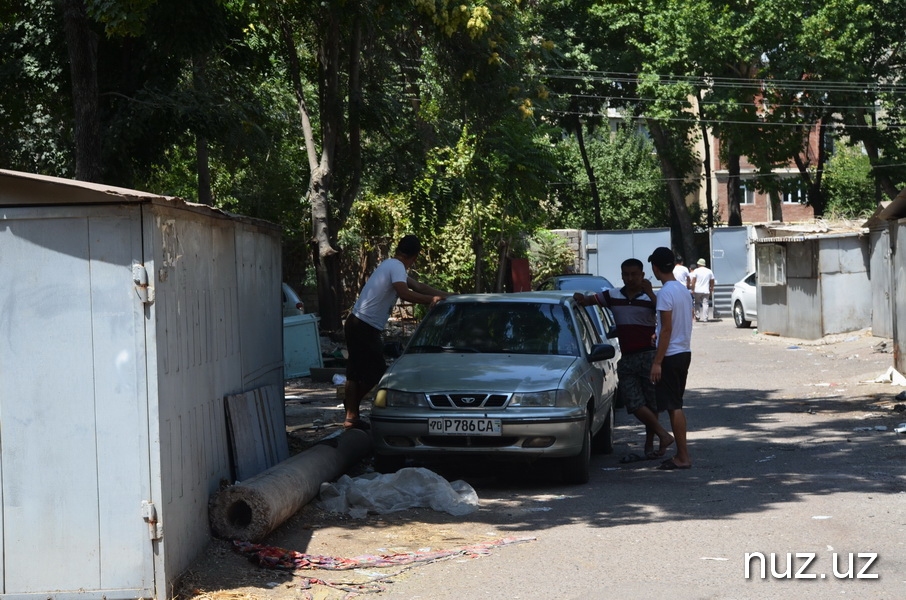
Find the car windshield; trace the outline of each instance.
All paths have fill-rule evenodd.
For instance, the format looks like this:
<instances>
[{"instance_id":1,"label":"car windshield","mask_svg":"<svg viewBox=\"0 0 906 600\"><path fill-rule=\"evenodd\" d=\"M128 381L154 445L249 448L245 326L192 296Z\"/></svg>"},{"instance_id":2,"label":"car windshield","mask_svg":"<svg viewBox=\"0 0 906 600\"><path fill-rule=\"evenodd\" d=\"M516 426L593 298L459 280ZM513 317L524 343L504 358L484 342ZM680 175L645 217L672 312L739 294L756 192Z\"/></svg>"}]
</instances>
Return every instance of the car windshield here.
<instances>
[{"instance_id":1,"label":"car windshield","mask_svg":"<svg viewBox=\"0 0 906 600\"><path fill-rule=\"evenodd\" d=\"M407 347L406 353L454 352L536 354L577 356L579 352L576 333L566 307L559 304L524 302L460 302L440 304L423 320Z\"/></svg>"}]
</instances>

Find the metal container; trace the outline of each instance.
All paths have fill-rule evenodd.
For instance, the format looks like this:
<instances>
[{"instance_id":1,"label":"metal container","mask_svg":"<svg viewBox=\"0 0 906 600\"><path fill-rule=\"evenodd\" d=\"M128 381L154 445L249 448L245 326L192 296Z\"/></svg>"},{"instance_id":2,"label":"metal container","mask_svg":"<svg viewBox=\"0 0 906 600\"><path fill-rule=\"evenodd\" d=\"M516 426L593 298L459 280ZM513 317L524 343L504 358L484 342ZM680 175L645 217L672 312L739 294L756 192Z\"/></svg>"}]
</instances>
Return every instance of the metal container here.
<instances>
[{"instance_id":1,"label":"metal container","mask_svg":"<svg viewBox=\"0 0 906 600\"><path fill-rule=\"evenodd\" d=\"M3 554L0 564L0 597L165 598L177 578L209 542L208 499L232 473L224 406L225 396L264 387L276 431L284 432L283 408L280 281L280 232L276 226L175 199L120 188L0 170L0 523Z\"/></svg>"}]
</instances>

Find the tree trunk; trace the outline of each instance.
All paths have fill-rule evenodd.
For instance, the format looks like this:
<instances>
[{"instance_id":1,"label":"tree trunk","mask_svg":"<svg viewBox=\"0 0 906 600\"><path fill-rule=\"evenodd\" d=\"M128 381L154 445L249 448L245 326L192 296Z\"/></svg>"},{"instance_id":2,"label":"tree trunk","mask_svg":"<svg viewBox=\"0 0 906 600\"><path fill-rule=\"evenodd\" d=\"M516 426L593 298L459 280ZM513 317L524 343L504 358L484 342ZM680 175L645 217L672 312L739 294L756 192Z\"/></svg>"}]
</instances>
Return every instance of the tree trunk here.
<instances>
[{"instance_id":1,"label":"tree trunk","mask_svg":"<svg viewBox=\"0 0 906 600\"><path fill-rule=\"evenodd\" d=\"M505 291L507 273L509 244L507 240L501 239L498 243L498 264L496 286L494 291L499 293Z\"/></svg>"},{"instance_id":2,"label":"tree trunk","mask_svg":"<svg viewBox=\"0 0 906 600\"><path fill-rule=\"evenodd\" d=\"M202 135L196 135L196 154L197 186L198 202L205 205L213 206L213 196L211 184L211 179L209 163L209 150L207 138Z\"/></svg>"},{"instance_id":3,"label":"tree trunk","mask_svg":"<svg viewBox=\"0 0 906 600\"><path fill-rule=\"evenodd\" d=\"M728 177L727 184L728 214L728 226L742 226L740 199L740 156L733 148L733 142L729 139L725 141L727 148Z\"/></svg>"},{"instance_id":4,"label":"tree trunk","mask_svg":"<svg viewBox=\"0 0 906 600\"><path fill-rule=\"evenodd\" d=\"M821 186L821 180L824 166L827 160L826 152L824 147L825 143L826 129L824 122L824 116L818 122L818 155L815 176L809 171L810 163L804 160L801 154L795 154L794 160L800 173L800 177L805 184L808 204L812 207L815 217L823 216L826 207L826 203ZM807 149L809 142L808 136L804 136L804 142Z\"/></svg>"},{"instance_id":5,"label":"tree trunk","mask_svg":"<svg viewBox=\"0 0 906 600\"><path fill-rule=\"evenodd\" d=\"M350 175L348 184L344 192L338 213L338 228L343 226L360 191L362 171L361 132L362 95L361 82L362 19L361 14L354 19L351 41L349 64L348 95L349 100L348 115L348 157L345 164Z\"/></svg>"},{"instance_id":6,"label":"tree trunk","mask_svg":"<svg viewBox=\"0 0 906 600\"><path fill-rule=\"evenodd\" d=\"M84 181L101 182L102 175L101 162L101 148L97 70L97 36L91 29L83 0L63 0L64 29L69 58L72 86L74 117L76 179Z\"/></svg>"},{"instance_id":7,"label":"tree trunk","mask_svg":"<svg viewBox=\"0 0 906 600\"><path fill-rule=\"evenodd\" d=\"M877 144L870 135L864 135L861 139L872 168L872 175L880 188L889 200L893 200L898 194L899 190L894 184L888 175L878 168L880 165L880 152ZM867 111L862 109L857 111L857 113L863 122L868 115ZM872 114L872 123L875 124L874 114Z\"/></svg>"},{"instance_id":8,"label":"tree trunk","mask_svg":"<svg viewBox=\"0 0 906 600\"><path fill-rule=\"evenodd\" d=\"M601 202L596 179L593 168L588 157L584 140L583 127L580 117L576 116L574 123L574 128L584 167L588 176L594 211L595 223L595 227L598 231L603 229L603 223L601 211Z\"/></svg>"},{"instance_id":9,"label":"tree trunk","mask_svg":"<svg viewBox=\"0 0 906 600\"><path fill-rule=\"evenodd\" d=\"M472 247L475 257L474 271L475 285L475 292L479 293L483 292L482 276L483 272L483 242L481 236L481 222L479 217L472 235Z\"/></svg>"},{"instance_id":10,"label":"tree trunk","mask_svg":"<svg viewBox=\"0 0 906 600\"><path fill-rule=\"evenodd\" d=\"M703 108L703 100L700 95L703 90L699 90L698 102L704 152L704 157L703 162L705 181L705 191L707 215L707 222L709 230L714 227L714 214L711 173L711 162L710 144L707 125Z\"/></svg>"},{"instance_id":11,"label":"tree trunk","mask_svg":"<svg viewBox=\"0 0 906 600\"><path fill-rule=\"evenodd\" d=\"M671 204L674 208L679 227L681 254L686 257L687 262L694 259L696 252L694 244L694 231L690 214L683 194L682 179L670 159L670 146L666 135L659 122L653 119L647 119L647 125L657 152L662 174L667 183Z\"/></svg>"},{"instance_id":12,"label":"tree trunk","mask_svg":"<svg viewBox=\"0 0 906 600\"><path fill-rule=\"evenodd\" d=\"M782 201L780 193L778 189L775 187L768 192L770 202L771 212L771 220L777 222L783 222L782 205Z\"/></svg>"},{"instance_id":13,"label":"tree trunk","mask_svg":"<svg viewBox=\"0 0 906 600\"><path fill-rule=\"evenodd\" d=\"M211 181L209 161L209 149L207 136L196 132L196 155L197 189L198 203L213 206L213 196L211 186ZM193 57L193 86L197 94L202 96L207 92L206 71L206 57L199 54Z\"/></svg>"},{"instance_id":14,"label":"tree trunk","mask_svg":"<svg viewBox=\"0 0 906 600\"><path fill-rule=\"evenodd\" d=\"M330 15L327 31L319 52L320 68L322 147L319 158L317 151L312 127L301 81L301 72L291 25L281 14L280 19L281 31L289 74L294 90L302 124L310 170L310 176L307 197L311 205L312 225L312 258L316 273L321 328L326 331L338 331L341 326L341 300L343 296L339 281L339 253L331 244L329 217L330 194L337 136L340 129L341 107L339 92L339 27L335 16Z\"/></svg>"}]
</instances>

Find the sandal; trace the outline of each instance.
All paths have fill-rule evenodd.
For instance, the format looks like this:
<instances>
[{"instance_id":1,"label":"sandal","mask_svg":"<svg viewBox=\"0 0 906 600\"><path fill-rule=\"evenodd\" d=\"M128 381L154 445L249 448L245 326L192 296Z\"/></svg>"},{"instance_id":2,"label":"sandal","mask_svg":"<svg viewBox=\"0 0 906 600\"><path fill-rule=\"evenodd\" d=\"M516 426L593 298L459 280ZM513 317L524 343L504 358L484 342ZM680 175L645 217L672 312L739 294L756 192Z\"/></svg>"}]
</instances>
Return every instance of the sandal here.
<instances>
[{"instance_id":1,"label":"sandal","mask_svg":"<svg viewBox=\"0 0 906 600\"><path fill-rule=\"evenodd\" d=\"M641 461L648 460L648 458L635 453L631 453L622 457L619 462L622 464L627 464Z\"/></svg>"},{"instance_id":2,"label":"sandal","mask_svg":"<svg viewBox=\"0 0 906 600\"><path fill-rule=\"evenodd\" d=\"M674 462L673 459L667 459L660 464L657 468L659 470L683 470L690 469L692 465L680 465Z\"/></svg>"},{"instance_id":3,"label":"sandal","mask_svg":"<svg viewBox=\"0 0 906 600\"><path fill-rule=\"evenodd\" d=\"M366 421L360 418L356 418L354 419L347 419L343 424L344 429L358 429L364 431L369 431L371 428L370 424Z\"/></svg>"}]
</instances>

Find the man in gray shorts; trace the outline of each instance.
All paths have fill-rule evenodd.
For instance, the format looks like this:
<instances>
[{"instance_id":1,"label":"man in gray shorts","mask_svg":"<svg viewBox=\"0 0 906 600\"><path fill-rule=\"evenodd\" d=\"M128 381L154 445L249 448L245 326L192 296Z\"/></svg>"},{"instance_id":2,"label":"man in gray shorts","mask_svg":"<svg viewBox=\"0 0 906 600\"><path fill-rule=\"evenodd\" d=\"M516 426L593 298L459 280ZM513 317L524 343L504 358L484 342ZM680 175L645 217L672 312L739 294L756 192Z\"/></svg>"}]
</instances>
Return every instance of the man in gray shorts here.
<instances>
[{"instance_id":1,"label":"man in gray shorts","mask_svg":"<svg viewBox=\"0 0 906 600\"><path fill-rule=\"evenodd\" d=\"M650 373L655 354L654 337L656 329L656 300L650 281L644 278L643 264L640 260L632 258L622 262L621 271L624 286L620 289L608 290L589 296L579 293L574 294L575 301L582 306L597 303L612 310L616 323L622 354L618 365L619 393L628 411L646 426L644 456L633 453L621 458L622 463L653 459L663 456L674 439L658 421L655 387L651 380ZM659 440L658 450L654 449L654 436Z\"/></svg>"}]
</instances>

